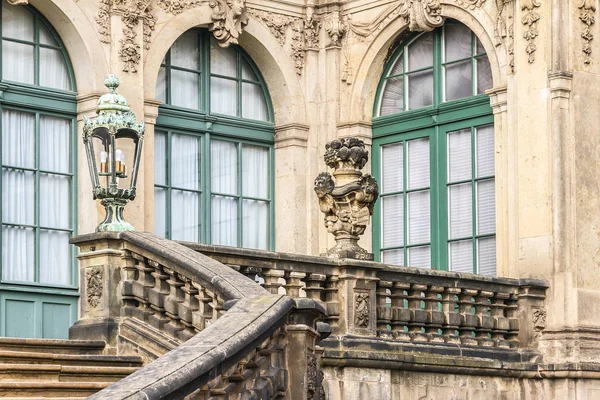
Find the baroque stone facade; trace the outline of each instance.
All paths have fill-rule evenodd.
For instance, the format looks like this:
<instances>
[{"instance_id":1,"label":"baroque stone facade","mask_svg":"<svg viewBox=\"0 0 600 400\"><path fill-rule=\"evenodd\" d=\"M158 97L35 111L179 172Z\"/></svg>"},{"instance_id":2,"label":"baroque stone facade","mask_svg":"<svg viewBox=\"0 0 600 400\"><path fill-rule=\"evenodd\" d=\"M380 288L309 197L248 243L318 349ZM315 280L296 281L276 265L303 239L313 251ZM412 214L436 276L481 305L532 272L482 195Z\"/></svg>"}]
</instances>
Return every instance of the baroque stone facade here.
<instances>
[{"instance_id":1,"label":"baroque stone facade","mask_svg":"<svg viewBox=\"0 0 600 400\"><path fill-rule=\"evenodd\" d=\"M546 364L575 364L574 370L526 378L540 398L567 398L577 392L596 399L599 395L597 364L583 375L574 373L600 360L600 326L596 318L600 311L599 241L600 221L598 187L600 144L597 131L600 124L600 48L597 0L514 0L276 1L210 0L7 0L11 7L34 7L57 30L69 54L76 83L78 132L82 132L84 116L92 117L106 74L120 73L122 94L129 99L132 111L145 122L147 134L136 199L125 212L138 231L154 231L154 128L158 116L157 81L163 59L176 39L193 27L205 27L221 46L239 45L257 66L266 82L273 107L275 137L273 181L276 251L317 255L336 245L323 223L320 205L313 193L314 177L321 172L326 143L350 137L360 138L368 151L373 141L372 123L380 78L393 52L404 39L457 20L474 32L489 58L493 87L486 91L493 113L495 166L496 264L498 276L513 278L543 278L549 285L545 309L523 309L534 324L530 337L535 337ZM325 367L324 387L328 399L357 398L368 392L372 398L388 399L396 386L409 398L452 398L449 391L456 390L458 398L488 397L524 398L515 383L521 378L495 376L493 364L477 377L455 370L449 375L399 368L356 369L361 365L349 366L339 375L333 362ZM93 200L83 148L79 144L77 168L78 233L92 232L104 216ZM356 309L351 320L334 322L376 329L374 316L366 314L364 303L371 302L368 310L385 310L386 304L374 304L376 294L355 300L349 288L345 306ZM91 291L90 306L94 307L98 276L80 277L80 287ZM372 252L372 227L366 224L359 245ZM320 289L325 293L338 283L330 278ZM463 296L486 297L486 293L469 292ZM421 291L435 297L435 290L426 287ZM509 301L491 296L489 302ZM420 322L412 320L415 335ZM359 383L367 380L370 392ZM386 365L402 365L398 359ZM374 166L366 162L366 173ZM438 330L429 325L432 336ZM323 176L325 188L331 183Z\"/></svg>"}]
</instances>

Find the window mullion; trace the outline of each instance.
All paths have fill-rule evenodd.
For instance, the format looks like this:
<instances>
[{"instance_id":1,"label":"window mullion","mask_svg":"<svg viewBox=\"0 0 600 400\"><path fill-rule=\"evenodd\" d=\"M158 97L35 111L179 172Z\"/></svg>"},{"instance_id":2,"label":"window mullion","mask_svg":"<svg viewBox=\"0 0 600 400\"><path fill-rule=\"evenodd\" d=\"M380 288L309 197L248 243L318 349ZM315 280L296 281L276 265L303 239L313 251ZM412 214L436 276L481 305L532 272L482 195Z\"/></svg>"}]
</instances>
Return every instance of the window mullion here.
<instances>
[{"instance_id":1,"label":"window mullion","mask_svg":"<svg viewBox=\"0 0 600 400\"><path fill-rule=\"evenodd\" d=\"M204 173L205 191L204 189L206 206L204 212L205 229L204 230L206 243L212 243L212 233L211 229L212 225L212 177L209 171L211 170L211 136L209 132L205 132L204 149Z\"/></svg>"},{"instance_id":2,"label":"window mullion","mask_svg":"<svg viewBox=\"0 0 600 400\"><path fill-rule=\"evenodd\" d=\"M237 182L238 196L237 200L238 204L237 223L237 246L243 247L243 243L242 208L243 199L242 186L242 181L241 177L242 173L242 144L238 142L237 167Z\"/></svg>"},{"instance_id":3,"label":"window mullion","mask_svg":"<svg viewBox=\"0 0 600 400\"><path fill-rule=\"evenodd\" d=\"M34 163L36 169L35 173L34 192L34 223L35 227L34 250L34 282L39 282L40 268L39 262L40 262L40 206L40 174L39 170L40 166L40 148L39 144L40 134L40 113L35 113L35 142L34 155L35 159Z\"/></svg>"},{"instance_id":4,"label":"window mullion","mask_svg":"<svg viewBox=\"0 0 600 400\"><path fill-rule=\"evenodd\" d=\"M166 230L165 234L166 238L171 239L172 235L172 223L171 218L172 200L172 181L171 177L172 151L172 131L168 130L167 133L167 143L166 166L165 164L166 172L165 176L167 188L166 199L165 220Z\"/></svg>"},{"instance_id":5,"label":"window mullion","mask_svg":"<svg viewBox=\"0 0 600 400\"><path fill-rule=\"evenodd\" d=\"M198 242L203 243L204 237L203 231L204 227L203 220L204 222L202 211L204 207L204 201L203 196L205 191L205 187L203 185L205 181L202 174L205 169L202 163L204 158L203 154L203 138L201 135L198 139L200 140L199 151L197 155L197 162L198 168L197 175L199 180L197 183L200 191L199 195L198 214L198 221L195 222L198 224L197 231L198 229Z\"/></svg>"},{"instance_id":6,"label":"window mullion","mask_svg":"<svg viewBox=\"0 0 600 400\"><path fill-rule=\"evenodd\" d=\"M444 97L443 92L444 88L443 79L443 70L441 57L442 55L442 30L435 30L433 36L433 96L433 105L438 106L442 101Z\"/></svg>"},{"instance_id":7,"label":"window mullion","mask_svg":"<svg viewBox=\"0 0 600 400\"><path fill-rule=\"evenodd\" d=\"M36 15L34 19L34 77L34 85L40 85L40 78L39 80L40 72L40 57L39 34L39 23L40 25L39 17Z\"/></svg>"},{"instance_id":8,"label":"window mullion","mask_svg":"<svg viewBox=\"0 0 600 400\"><path fill-rule=\"evenodd\" d=\"M408 205L407 182L408 171L407 168L408 164L407 159L407 145L408 141L404 140L402 148L403 152L403 191L404 189L403 198L403 211L404 219L403 224L404 246L403 250L404 256L404 266L408 265L408 251L407 247L408 243Z\"/></svg>"},{"instance_id":9,"label":"window mullion","mask_svg":"<svg viewBox=\"0 0 600 400\"><path fill-rule=\"evenodd\" d=\"M476 160L475 135L475 128L471 126L471 159L472 183L472 233L473 237L472 241L473 245L472 247L473 253L473 272L478 274L477 251L477 238L476 240L477 232L477 221L478 217L477 212L477 200L476 179L475 181L476 173Z\"/></svg>"}]
</instances>

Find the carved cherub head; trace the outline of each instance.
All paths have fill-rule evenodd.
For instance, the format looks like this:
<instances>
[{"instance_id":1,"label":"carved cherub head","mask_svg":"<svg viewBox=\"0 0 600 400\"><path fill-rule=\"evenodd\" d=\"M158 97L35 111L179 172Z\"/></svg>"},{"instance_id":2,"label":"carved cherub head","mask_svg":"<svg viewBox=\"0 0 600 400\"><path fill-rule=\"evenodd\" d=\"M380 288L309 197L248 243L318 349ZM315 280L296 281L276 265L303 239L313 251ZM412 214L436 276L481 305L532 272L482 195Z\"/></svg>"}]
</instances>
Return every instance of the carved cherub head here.
<instances>
[{"instance_id":1,"label":"carved cherub head","mask_svg":"<svg viewBox=\"0 0 600 400\"><path fill-rule=\"evenodd\" d=\"M245 7L245 0L227 0L227 4L231 9L234 16L235 17L241 16L243 14Z\"/></svg>"}]
</instances>

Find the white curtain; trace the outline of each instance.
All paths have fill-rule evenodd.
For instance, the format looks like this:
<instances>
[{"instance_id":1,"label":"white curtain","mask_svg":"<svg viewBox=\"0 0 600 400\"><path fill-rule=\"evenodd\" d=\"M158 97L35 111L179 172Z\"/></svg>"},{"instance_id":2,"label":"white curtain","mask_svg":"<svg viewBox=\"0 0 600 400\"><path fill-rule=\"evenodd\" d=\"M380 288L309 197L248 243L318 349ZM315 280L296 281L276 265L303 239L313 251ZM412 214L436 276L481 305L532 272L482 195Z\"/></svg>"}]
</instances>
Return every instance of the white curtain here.
<instances>
[{"instance_id":1,"label":"white curtain","mask_svg":"<svg viewBox=\"0 0 600 400\"><path fill-rule=\"evenodd\" d=\"M257 84L242 82L242 117L252 119L266 121L268 118L267 106L261 87Z\"/></svg>"},{"instance_id":2,"label":"white curtain","mask_svg":"<svg viewBox=\"0 0 600 400\"><path fill-rule=\"evenodd\" d=\"M211 94L210 98L211 104L211 112L235 116L237 113L237 81L233 80L219 78L212 76L210 82L210 88ZM232 48L223 48L219 46L213 38L211 38L210 58L211 74L226 76L233 78L237 78L237 52Z\"/></svg>"},{"instance_id":3,"label":"white curtain","mask_svg":"<svg viewBox=\"0 0 600 400\"><path fill-rule=\"evenodd\" d=\"M211 142L211 189L213 193L236 195L238 194L237 187L237 144L232 142L220 141L215 140ZM217 244L233 246L237 246L237 231L238 207L236 198L214 195L211 196L211 233L212 243Z\"/></svg>"},{"instance_id":4,"label":"white curtain","mask_svg":"<svg viewBox=\"0 0 600 400\"><path fill-rule=\"evenodd\" d=\"M63 55L60 51L41 47L40 50L40 85L65 90L70 90L69 77L66 64Z\"/></svg>"},{"instance_id":5,"label":"white curtain","mask_svg":"<svg viewBox=\"0 0 600 400\"><path fill-rule=\"evenodd\" d=\"M242 191L244 196L264 199L268 199L269 195L269 176L268 172L269 154L269 149L263 147L244 145L242 153ZM268 202L256 200L244 200L242 206L243 222L242 220L243 230L242 246L248 248L268 249L269 236L269 209Z\"/></svg>"},{"instance_id":6,"label":"white curtain","mask_svg":"<svg viewBox=\"0 0 600 400\"><path fill-rule=\"evenodd\" d=\"M186 189L189 190L172 190L171 205L171 237L176 240L199 241L199 236L200 216L199 212L200 206L200 194L195 191L200 190L200 164L199 159L200 139L193 136L177 134L172 134L171 165L171 186L175 188Z\"/></svg>"},{"instance_id":7,"label":"white curtain","mask_svg":"<svg viewBox=\"0 0 600 400\"><path fill-rule=\"evenodd\" d=\"M34 84L34 46L32 45L3 40L2 43L2 78L5 80ZM34 21L33 14L25 8L21 7L9 6L6 0L2 0L2 37L31 41L31 43L34 39Z\"/></svg>"},{"instance_id":8,"label":"white curtain","mask_svg":"<svg viewBox=\"0 0 600 400\"><path fill-rule=\"evenodd\" d=\"M71 177L47 173L40 173L40 226L47 228L58 228L67 229L71 227L70 221L71 217ZM60 118L40 116L40 169L45 171L67 173L71 171L70 159L71 127L71 121ZM40 229L40 283L46 283L67 285L71 283L71 262L69 240L69 234L65 232L54 231L49 229Z\"/></svg>"},{"instance_id":9,"label":"white curtain","mask_svg":"<svg viewBox=\"0 0 600 400\"><path fill-rule=\"evenodd\" d=\"M160 185L166 185L167 183L166 175L167 171L167 133L160 131L155 131L154 138L154 183ZM154 220L155 234L160 236L165 237L167 228L166 220L167 206L167 191L165 188L155 187L154 210L155 219Z\"/></svg>"},{"instance_id":10,"label":"white curtain","mask_svg":"<svg viewBox=\"0 0 600 400\"><path fill-rule=\"evenodd\" d=\"M16 167L35 168L35 118L34 114L8 110L3 110L2 115L2 164ZM35 180L33 172L9 168L2 168L2 221L8 223L34 225L35 206L34 202ZM14 281L34 281L34 230L29 228L2 226L2 255L3 279Z\"/></svg>"}]
</instances>

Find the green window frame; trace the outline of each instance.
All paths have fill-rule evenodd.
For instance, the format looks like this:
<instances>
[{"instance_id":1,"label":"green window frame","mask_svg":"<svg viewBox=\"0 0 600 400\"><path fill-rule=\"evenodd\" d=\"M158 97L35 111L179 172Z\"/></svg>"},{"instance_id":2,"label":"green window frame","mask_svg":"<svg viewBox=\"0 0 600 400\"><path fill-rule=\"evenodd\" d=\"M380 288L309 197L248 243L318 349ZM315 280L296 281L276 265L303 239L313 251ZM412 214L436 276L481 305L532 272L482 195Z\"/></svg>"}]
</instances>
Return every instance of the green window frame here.
<instances>
[{"instance_id":1,"label":"green window frame","mask_svg":"<svg viewBox=\"0 0 600 400\"><path fill-rule=\"evenodd\" d=\"M174 191L186 192L199 198L197 211L199 218L196 236L201 243L213 243L211 201L216 196L230 198L237 202L237 227L236 246L247 247L243 240L244 222L244 205L251 201L267 204L268 234L266 250L275 250L274 221L274 116L270 97L262 75L249 56L238 46L231 46L235 51L235 73L223 74L211 71L211 56L215 56L216 49L211 49L211 41L214 47L216 42L208 30L195 28L183 34L195 35L198 46L197 68L190 68L174 65L172 61L173 46L167 53L162 63L157 84L158 97L165 102L160 106L155 130L158 135L164 135L166 155L155 163L155 174L161 168L164 172L164 179L155 179L155 200L164 193L166 209L161 217L162 210L155 209L155 230L157 234L173 239L172 207ZM221 193L215 189L211 177L211 145L216 141L234 143L236 148L236 193ZM178 187L173 176L173 160L175 159L173 141L175 135L182 137L198 139L198 158L194 161L198 166L198 181L191 187ZM264 149L267 154L267 169L268 189L264 196L247 195L243 187L242 170L244 150L249 147ZM211 111L211 86L218 79L235 84L236 100L235 113L225 114ZM182 72L198 82L197 106L193 108L173 104L173 75ZM264 119L244 118L244 97L249 87L259 91L264 101ZM158 225L164 226L164 231L158 231Z\"/></svg>"},{"instance_id":2,"label":"green window frame","mask_svg":"<svg viewBox=\"0 0 600 400\"><path fill-rule=\"evenodd\" d=\"M460 30L464 33L466 28L454 21L450 21L442 27L431 32L407 37L391 56L379 85L376 97L373 122L373 173L380 183L381 189L380 199L375 206L373 221L373 246L376 260L383 261L383 253L405 265L412 265L410 250L422 246L430 246L430 266L434 269L477 273L487 259L480 262L477 248L484 240L495 237L495 232L482 231L476 222L479 218L477 203L479 194L476 188L494 179L493 173L482 176L477 175L477 130L493 126L493 117L488 96L483 92L491 82L491 74L484 50L474 34L470 31L470 45L460 49L463 55L446 56L445 33L446 29ZM448 192L460 184L471 185L470 210L471 232L456 238L449 230L449 219L452 215ZM470 151L470 177L456 181L448 180L449 169L448 136L462 130L470 132L469 149L463 146L464 151ZM409 218L414 215L409 197L421 191L429 191L429 236L428 240L415 241L410 238ZM428 141L429 161L421 161L429 165L429 184L416 187L408 185L408 154L411 143ZM431 101L427 106L412 109L408 100L411 77L419 73L430 73ZM457 65L462 65L464 73L470 70L471 89L457 98L447 101L446 71ZM427 34L432 50L432 64L413 68L409 64L409 48L422 36ZM395 181L395 185L383 184L383 171L384 151L394 152L402 164L395 167L396 181L402 174L402 182ZM473 252L470 269L450 257L450 250L460 246L455 243L471 240ZM384 229L398 223L397 218L402 218L403 233L397 230L394 244L384 236ZM495 275L495 270L485 267L481 272ZM388 207L385 215L388 220L383 221L384 207ZM384 92L392 84L391 94Z\"/></svg>"},{"instance_id":3,"label":"green window frame","mask_svg":"<svg viewBox=\"0 0 600 400\"><path fill-rule=\"evenodd\" d=\"M33 20L33 40L25 40L6 36L0 19L0 60L6 63L6 54L2 53L3 46L10 42L32 47L34 54L34 83L24 83L4 78L4 67L0 65L1 76L0 83L0 136L2 132L2 117L5 112L20 112L32 115L34 120L34 165L27 167L6 164L2 156L2 148L3 140L0 140L0 161L3 171L7 170L33 174L34 186L34 219L32 224L7 222L2 216L2 208L0 208L0 220L3 226L34 230L34 281L10 281L2 278L0 289L8 291L19 291L26 287L28 292L56 294L68 296L77 296L78 273L75 255L75 246L69 245L70 267L70 284L40 283L40 271L44 261L40 254L40 232L45 231L67 233L71 236L77 234L77 181L76 177L77 163L77 119L76 86L72 66L63 42L53 28L37 10L30 6L12 6L3 0L0 12L0 18L6 7L24 9ZM69 139L68 171L47 170L41 164L40 126L47 117L65 120L69 127ZM40 210L42 202L40 185L43 177L61 177L69 179L69 227L45 226L41 223ZM40 76L40 71L44 58L41 54L45 49L55 51L66 68L67 90L43 86ZM0 272L3 266L3 256L0 260ZM4 177L0 174L0 186ZM4 243L0 230L0 242Z\"/></svg>"}]
</instances>

